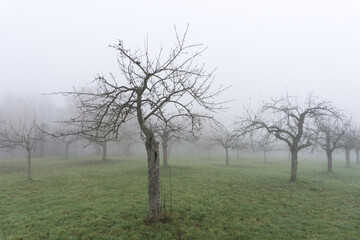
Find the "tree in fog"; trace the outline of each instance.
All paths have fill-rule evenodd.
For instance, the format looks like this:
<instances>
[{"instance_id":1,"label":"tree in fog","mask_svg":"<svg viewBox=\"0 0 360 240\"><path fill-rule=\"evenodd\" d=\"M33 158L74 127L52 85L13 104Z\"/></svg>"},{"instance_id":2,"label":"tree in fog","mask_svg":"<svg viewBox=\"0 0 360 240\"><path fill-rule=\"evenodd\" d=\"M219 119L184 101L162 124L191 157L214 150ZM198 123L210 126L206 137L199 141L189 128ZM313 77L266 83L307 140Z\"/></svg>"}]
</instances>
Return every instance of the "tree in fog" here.
<instances>
[{"instance_id":1,"label":"tree in fog","mask_svg":"<svg viewBox=\"0 0 360 240\"><path fill-rule=\"evenodd\" d=\"M152 124L151 128L154 132L160 138L162 146L163 153L162 155L163 161L163 165L164 167L168 167L168 158L170 154L170 152L169 145L172 140L191 140L190 136L186 136L186 130L189 126L186 125L182 123L178 123L168 124L167 122L163 122L159 124Z\"/></svg>"},{"instance_id":2,"label":"tree in fog","mask_svg":"<svg viewBox=\"0 0 360 240\"><path fill-rule=\"evenodd\" d=\"M260 134L252 134L251 137L251 144L254 151L259 151L263 153L263 157L264 163L266 163L267 157L267 153L269 153L272 149L273 146L272 145L276 139L273 135L268 132L260 132Z\"/></svg>"},{"instance_id":3,"label":"tree in fog","mask_svg":"<svg viewBox=\"0 0 360 240\"><path fill-rule=\"evenodd\" d=\"M19 147L25 150L25 156L27 160L27 178L30 182L32 180L31 171L31 160L33 155L37 148L37 143L41 141L43 136L38 134L38 129L35 120L31 121L25 116L24 118L16 122L8 122L4 124L4 128L0 133L1 134L0 139L0 146L8 148L12 148Z\"/></svg>"},{"instance_id":4,"label":"tree in fog","mask_svg":"<svg viewBox=\"0 0 360 240\"><path fill-rule=\"evenodd\" d=\"M161 122L166 123L170 129L178 122L188 123L191 127L190 131L194 134L198 133L202 126L203 118L212 119L211 113L221 106L213 100L222 90L220 89L212 92L211 87L213 80L213 72L207 73L203 64L196 63L197 59L202 55L205 49L201 44L187 44L185 40L187 33L187 29L181 37L176 32L175 47L164 56L163 49L153 56L149 50L148 42L145 40L144 49L128 49L121 40L112 46L118 53L118 64L123 78L117 81L112 74L109 78L99 75L93 82L95 86L94 90L82 88L62 94L74 96L77 100L77 106L80 111L79 116L70 120L71 124L84 127L82 133L97 132L100 127L102 131L101 138L116 138L122 125L126 122L135 118L140 128L142 136L145 141L145 147L147 152L148 170L148 195L150 214L150 220L159 221L162 215L160 194L159 147L154 133L148 124L152 122Z\"/></svg>"},{"instance_id":5,"label":"tree in fog","mask_svg":"<svg viewBox=\"0 0 360 240\"><path fill-rule=\"evenodd\" d=\"M316 142L317 136L315 129L315 119L320 116L332 115L337 113L337 111L330 102L321 100L309 94L303 104L298 97L286 96L276 99L272 99L267 102L263 101L257 112L251 112L250 109L246 109L246 115L237 123L240 132L251 132L260 129L264 129L278 139L285 142L289 146L291 154L291 181L296 181L298 160L298 152L303 149L309 147Z\"/></svg>"},{"instance_id":6,"label":"tree in fog","mask_svg":"<svg viewBox=\"0 0 360 240\"><path fill-rule=\"evenodd\" d=\"M333 151L341 147L341 141L346 131L347 124L341 119L337 117L331 116L323 116L325 117L320 117L316 119L316 123L318 134L318 144L326 153L328 165L328 172L332 172L332 155Z\"/></svg>"},{"instance_id":7,"label":"tree in fog","mask_svg":"<svg viewBox=\"0 0 360 240\"><path fill-rule=\"evenodd\" d=\"M61 136L57 137L57 141L58 140L64 144L65 148L65 156L63 157L68 158L69 156L69 151L71 144L72 144L81 139L83 139L78 135L63 135L65 136Z\"/></svg>"},{"instance_id":8,"label":"tree in fog","mask_svg":"<svg viewBox=\"0 0 360 240\"><path fill-rule=\"evenodd\" d=\"M359 164L360 164L360 128L358 127L355 129L354 136L355 134L354 138L355 136L354 143L354 147L356 158L356 163Z\"/></svg>"},{"instance_id":9,"label":"tree in fog","mask_svg":"<svg viewBox=\"0 0 360 240\"><path fill-rule=\"evenodd\" d=\"M118 141L118 139L114 137L110 136L112 135L105 136L106 134L105 130L102 128L103 129L99 129L95 132L94 133L86 132L86 134L79 133L81 134L78 135L86 139L91 143L88 144L93 144L96 150L96 154L99 155L101 155L101 160L103 161L107 161L107 155L108 143L111 141Z\"/></svg>"},{"instance_id":10,"label":"tree in fog","mask_svg":"<svg viewBox=\"0 0 360 240\"><path fill-rule=\"evenodd\" d=\"M122 151L125 156L128 157L131 151L132 146L137 143L138 143L139 134L139 130L137 129L132 125L129 125L121 127L119 135L120 134L121 135L118 143L123 147Z\"/></svg>"},{"instance_id":11,"label":"tree in fog","mask_svg":"<svg viewBox=\"0 0 360 240\"><path fill-rule=\"evenodd\" d=\"M235 149L233 148L237 147L237 136L232 132L225 127L225 126L220 125L216 127L214 127L212 132L211 141L220 146L225 150L226 160L226 165L229 165L229 149Z\"/></svg>"},{"instance_id":12,"label":"tree in fog","mask_svg":"<svg viewBox=\"0 0 360 240\"><path fill-rule=\"evenodd\" d=\"M357 130L355 126L349 123L345 129L345 133L341 136L341 138L339 142L339 146L344 149L345 153L346 165L347 167L351 167L350 158L350 153L352 149L356 149L357 141L357 135L356 130Z\"/></svg>"}]
</instances>

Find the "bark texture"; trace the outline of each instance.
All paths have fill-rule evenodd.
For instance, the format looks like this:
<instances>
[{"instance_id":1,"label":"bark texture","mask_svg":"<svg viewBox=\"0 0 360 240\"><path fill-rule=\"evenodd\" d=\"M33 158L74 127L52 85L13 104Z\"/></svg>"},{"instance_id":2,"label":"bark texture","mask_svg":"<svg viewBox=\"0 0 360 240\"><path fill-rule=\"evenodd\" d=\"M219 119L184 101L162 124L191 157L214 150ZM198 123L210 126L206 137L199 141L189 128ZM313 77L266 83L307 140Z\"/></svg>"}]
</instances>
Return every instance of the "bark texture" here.
<instances>
[{"instance_id":1,"label":"bark texture","mask_svg":"<svg viewBox=\"0 0 360 240\"><path fill-rule=\"evenodd\" d=\"M148 167L148 192L149 208L150 212L149 215L150 219L154 221L158 221L161 217L161 209L160 186L160 181L159 160L160 162L159 156L159 152L158 143L155 138L153 134L147 138L145 144L146 149L147 153Z\"/></svg>"}]
</instances>

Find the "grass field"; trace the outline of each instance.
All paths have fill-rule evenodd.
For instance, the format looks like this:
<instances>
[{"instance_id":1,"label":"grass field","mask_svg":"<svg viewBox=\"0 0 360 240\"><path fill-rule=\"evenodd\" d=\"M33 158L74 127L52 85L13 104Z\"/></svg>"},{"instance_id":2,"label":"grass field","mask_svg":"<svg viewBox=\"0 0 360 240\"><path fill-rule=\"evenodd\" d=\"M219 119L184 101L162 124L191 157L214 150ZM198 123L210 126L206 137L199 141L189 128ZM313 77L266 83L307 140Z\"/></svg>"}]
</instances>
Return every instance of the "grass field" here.
<instances>
[{"instance_id":1,"label":"grass field","mask_svg":"<svg viewBox=\"0 0 360 240\"><path fill-rule=\"evenodd\" d=\"M26 181L26 160L0 160L0 239L7 239L327 239L360 239L360 167L354 163L352 168L345 168L342 162L334 164L334 173L326 173L326 162L300 161L298 172L298 182L289 183L290 162L270 159L268 164L263 164L261 159L230 159L230 166L225 166L223 158L208 160L204 157L171 157L172 200L173 212L170 222L150 224L146 221L148 207L147 202L147 169L145 157L123 158L111 158L108 163L101 162L98 157L46 158L33 160L33 182ZM169 169L162 169L161 175L163 192L169 193ZM167 195L167 206L169 206L169 195Z\"/></svg>"}]
</instances>

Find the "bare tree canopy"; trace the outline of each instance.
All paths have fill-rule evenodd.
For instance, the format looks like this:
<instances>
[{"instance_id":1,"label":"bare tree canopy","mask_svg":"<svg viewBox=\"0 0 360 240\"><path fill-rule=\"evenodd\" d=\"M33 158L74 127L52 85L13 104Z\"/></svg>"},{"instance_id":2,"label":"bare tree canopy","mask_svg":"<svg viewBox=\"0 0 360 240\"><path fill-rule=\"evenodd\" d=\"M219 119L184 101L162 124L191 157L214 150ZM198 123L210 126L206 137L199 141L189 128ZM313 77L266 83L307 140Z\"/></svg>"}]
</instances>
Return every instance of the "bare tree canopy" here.
<instances>
[{"instance_id":1,"label":"bare tree canopy","mask_svg":"<svg viewBox=\"0 0 360 240\"><path fill-rule=\"evenodd\" d=\"M188 28L181 37L175 29L176 37L175 46L165 55L163 48L155 55L150 53L147 39L143 49L128 49L121 40L116 44L110 46L118 52L118 63L122 77L119 81L112 75L108 78L102 75L97 76L93 83L93 88L83 88L61 94L73 96L77 101L77 106L81 114L67 122L82 128L82 133L110 139L117 137L120 127L129 120L136 118L144 138L148 157L148 189L150 212L150 218L157 221L161 218L161 210L159 172L159 158L158 143L150 126L150 122L162 122L172 129L179 121L189 124L191 132L195 135L201 131L203 118L212 119L212 112L221 108L221 104L214 99L221 93L223 89L213 91L211 87L214 79L213 72L206 72L204 64L200 64L195 61L204 53L205 49L201 44L189 44L185 41L187 36Z\"/></svg>"},{"instance_id":2,"label":"bare tree canopy","mask_svg":"<svg viewBox=\"0 0 360 240\"><path fill-rule=\"evenodd\" d=\"M257 131L260 133L256 134L251 134L250 136L250 140L252 148L255 151L259 151L263 152L264 162L265 164L266 162L266 154L270 152L271 151L273 147L272 145L277 139L270 133L265 130L266 131Z\"/></svg>"},{"instance_id":3,"label":"bare tree canopy","mask_svg":"<svg viewBox=\"0 0 360 240\"><path fill-rule=\"evenodd\" d=\"M25 150L25 156L27 160L28 165L27 174L27 178L29 181L32 180L31 171L31 159L34 153L37 148L38 143L43 140L44 136L43 134L39 132L36 124L34 119L29 119L26 115L22 120L17 121L13 121L5 122L0 132L0 146L3 148L13 148L17 147L21 148Z\"/></svg>"},{"instance_id":4,"label":"bare tree canopy","mask_svg":"<svg viewBox=\"0 0 360 240\"><path fill-rule=\"evenodd\" d=\"M224 148L226 155L226 165L229 165L229 154L228 152L230 148L234 149L238 147L237 144L237 136L231 131L224 126L223 125L219 125L215 128L213 128L212 135L210 139L214 144L219 145L223 148Z\"/></svg>"},{"instance_id":5,"label":"bare tree canopy","mask_svg":"<svg viewBox=\"0 0 360 240\"><path fill-rule=\"evenodd\" d=\"M332 115L328 116L321 116L316 119L316 125L318 133L318 145L326 152L328 163L328 172L332 172L332 154L334 150L341 147L341 142L345 134L348 127L349 123L341 117L335 117Z\"/></svg>"},{"instance_id":6,"label":"bare tree canopy","mask_svg":"<svg viewBox=\"0 0 360 240\"><path fill-rule=\"evenodd\" d=\"M251 112L250 109L246 109L246 115L236 123L241 134L254 131L260 129L264 129L278 139L285 142L289 146L291 153L291 181L295 181L297 175L298 153L299 151L312 145L317 141L317 132L315 128L315 119L320 116L338 115L338 110L328 101L322 100L310 93L303 102L299 97L287 95L278 99L272 99L268 102L263 101L258 111L256 112Z\"/></svg>"}]
</instances>

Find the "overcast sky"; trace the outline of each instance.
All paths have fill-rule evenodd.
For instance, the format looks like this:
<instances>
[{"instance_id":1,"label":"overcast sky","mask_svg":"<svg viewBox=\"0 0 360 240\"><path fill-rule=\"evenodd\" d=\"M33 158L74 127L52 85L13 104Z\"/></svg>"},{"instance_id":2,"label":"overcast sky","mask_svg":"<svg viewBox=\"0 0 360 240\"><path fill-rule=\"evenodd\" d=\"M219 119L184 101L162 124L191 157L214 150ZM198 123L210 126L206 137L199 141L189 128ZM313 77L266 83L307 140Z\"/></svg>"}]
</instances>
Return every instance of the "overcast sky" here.
<instances>
[{"instance_id":1,"label":"overcast sky","mask_svg":"<svg viewBox=\"0 0 360 240\"><path fill-rule=\"evenodd\" d=\"M297 1L281 0L264 1L249 0L225 1L193 0L171 1L167 0L115 1L63 0L59 1L37 0L0 0L0 95L17 94L26 95L71 90L73 86L81 86L93 80L97 73L117 73L116 52L107 46L121 39L128 47L141 47L146 36L155 50L159 45L170 46L174 41L174 24L181 31L190 23L188 42L203 42L208 48L201 60L206 63L209 70L216 68L216 80L224 85L233 85L225 97L236 98L225 115L230 116L240 115L240 106L251 99L256 102L261 98L277 97L283 95L288 91L291 95L305 95L310 92L332 101L339 107L352 113L358 120L360 117L360 1L354 0L308 0Z\"/></svg>"}]
</instances>

